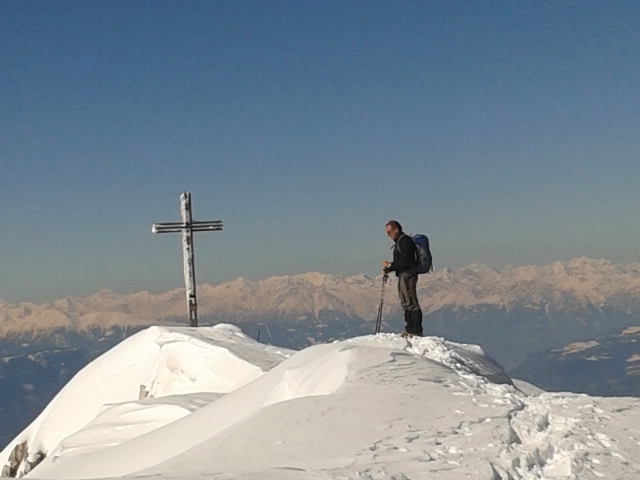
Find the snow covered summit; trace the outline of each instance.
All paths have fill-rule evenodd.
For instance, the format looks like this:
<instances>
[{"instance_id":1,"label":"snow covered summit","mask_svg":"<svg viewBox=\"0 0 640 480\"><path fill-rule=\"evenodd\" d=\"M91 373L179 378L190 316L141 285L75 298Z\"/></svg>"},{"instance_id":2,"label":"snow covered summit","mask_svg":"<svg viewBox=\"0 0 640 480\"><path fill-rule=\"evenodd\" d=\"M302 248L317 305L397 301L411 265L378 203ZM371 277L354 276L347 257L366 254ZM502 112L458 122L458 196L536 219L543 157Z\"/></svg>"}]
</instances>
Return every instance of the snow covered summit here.
<instances>
[{"instance_id":1,"label":"snow covered summit","mask_svg":"<svg viewBox=\"0 0 640 480\"><path fill-rule=\"evenodd\" d=\"M406 339L390 334L360 337L293 352L255 342L231 324L199 329L153 327L129 338L86 367L63 389L37 419L0 453L0 465L5 465L5 473L21 475L31 466L30 478L55 479L128 478L151 476L158 478L285 479L294 480L360 478L498 479L597 478L636 479L640 470L640 400L628 398L603 398L569 394L526 394L514 386L503 370L476 346L456 344L436 337Z\"/></svg>"}]
</instances>

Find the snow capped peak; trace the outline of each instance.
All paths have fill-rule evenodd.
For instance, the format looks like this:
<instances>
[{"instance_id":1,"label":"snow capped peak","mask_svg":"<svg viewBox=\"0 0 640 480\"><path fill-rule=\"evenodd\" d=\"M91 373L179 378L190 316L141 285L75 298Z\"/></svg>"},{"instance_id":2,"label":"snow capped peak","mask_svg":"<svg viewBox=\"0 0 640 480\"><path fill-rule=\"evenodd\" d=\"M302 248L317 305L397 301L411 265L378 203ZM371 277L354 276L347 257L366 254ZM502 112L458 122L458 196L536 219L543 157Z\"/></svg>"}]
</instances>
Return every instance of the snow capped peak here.
<instances>
[{"instance_id":1,"label":"snow capped peak","mask_svg":"<svg viewBox=\"0 0 640 480\"><path fill-rule=\"evenodd\" d=\"M572 268L580 266L589 268L593 269L598 268L606 268L612 266L612 264L610 261L603 259L595 259L582 256L569 260L567 263L568 266Z\"/></svg>"},{"instance_id":2,"label":"snow capped peak","mask_svg":"<svg viewBox=\"0 0 640 480\"><path fill-rule=\"evenodd\" d=\"M251 281L242 277L238 277L238 278L230 282L228 284L240 286L245 286L254 285L254 282Z\"/></svg>"},{"instance_id":3,"label":"snow capped peak","mask_svg":"<svg viewBox=\"0 0 640 480\"><path fill-rule=\"evenodd\" d=\"M532 281L540 276L540 271L534 266L527 266L514 269L514 277L521 281Z\"/></svg>"},{"instance_id":4,"label":"snow capped peak","mask_svg":"<svg viewBox=\"0 0 640 480\"><path fill-rule=\"evenodd\" d=\"M242 291L255 289L256 285L255 283L249 280L242 277L239 277L234 280L227 282L223 284L225 289L237 289ZM206 284L201 284L198 288L204 291L210 291L217 287Z\"/></svg>"},{"instance_id":5,"label":"snow capped peak","mask_svg":"<svg viewBox=\"0 0 640 480\"><path fill-rule=\"evenodd\" d=\"M516 388L500 367L477 346L458 344L435 337L405 339L393 334L370 335L291 352L254 342L231 324L207 328L150 328L133 336L87 366L63 388L40 416L0 453L0 465L8 465L11 452L28 451L13 468L13 473L22 474L27 464L36 467L32 474L42 479L138 478L142 476L202 480L219 476L227 478L308 480L312 478L427 478L437 480L456 478L507 478L532 480L557 477L586 478L585 472L597 472L599 476L622 479L636 478L640 446L629 433L640 429L640 403L637 399L595 398L582 395L544 393L528 396Z\"/></svg>"},{"instance_id":6,"label":"snow capped peak","mask_svg":"<svg viewBox=\"0 0 640 480\"><path fill-rule=\"evenodd\" d=\"M313 285L318 287L323 285L329 276L318 272L311 271L306 273L295 276L294 278L298 278L305 282L307 282Z\"/></svg>"},{"instance_id":7,"label":"snow capped peak","mask_svg":"<svg viewBox=\"0 0 640 480\"><path fill-rule=\"evenodd\" d=\"M498 275L498 272L492 268L488 266L474 262L460 270L461 272L467 275L476 276L493 276Z\"/></svg>"},{"instance_id":8,"label":"snow capped peak","mask_svg":"<svg viewBox=\"0 0 640 480\"><path fill-rule=\"evenodd\" d=\"M113 290L109 289L101 289L94 295L97 297L108 298L112 298L116 296L115 292Z\"/></svg>"},{"instance_id":9,"label":"snow capped peak","mask_svg":"<svg viewBox=\"0 0 640 480\"><path fill-rule=\"evenodd\" d=\"M356 284L360 284L371 283L374 279L364 274L359 274L350 277L346 277L345 280L347 283Z\"/></svg>"}]
</instances>

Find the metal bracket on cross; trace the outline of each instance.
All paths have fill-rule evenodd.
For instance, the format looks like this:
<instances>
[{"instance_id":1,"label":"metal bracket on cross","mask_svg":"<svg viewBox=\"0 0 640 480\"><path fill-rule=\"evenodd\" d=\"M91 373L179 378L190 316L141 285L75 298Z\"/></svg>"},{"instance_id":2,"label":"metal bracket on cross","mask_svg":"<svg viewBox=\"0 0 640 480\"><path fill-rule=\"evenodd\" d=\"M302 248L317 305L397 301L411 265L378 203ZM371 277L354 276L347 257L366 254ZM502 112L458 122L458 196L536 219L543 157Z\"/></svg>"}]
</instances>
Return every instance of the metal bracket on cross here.
<instances>
[{"instance_id":1,"label":"metal bracket on cross","mask_svg":"<svg viewBox=\"0 0 640 480\"><path fill-rule=\"evenodd\" d=\"M198 327L194 253L193 244L193 233L204 231L221 231L223 228L222 221L217 220L211 221L192 221L191 196L190 192L183 192L180 196L181 212L182 222L156 223L152 225L152 233L182 233L185 286L189 323L191 327Z\"/></svg>"}]
</instances>

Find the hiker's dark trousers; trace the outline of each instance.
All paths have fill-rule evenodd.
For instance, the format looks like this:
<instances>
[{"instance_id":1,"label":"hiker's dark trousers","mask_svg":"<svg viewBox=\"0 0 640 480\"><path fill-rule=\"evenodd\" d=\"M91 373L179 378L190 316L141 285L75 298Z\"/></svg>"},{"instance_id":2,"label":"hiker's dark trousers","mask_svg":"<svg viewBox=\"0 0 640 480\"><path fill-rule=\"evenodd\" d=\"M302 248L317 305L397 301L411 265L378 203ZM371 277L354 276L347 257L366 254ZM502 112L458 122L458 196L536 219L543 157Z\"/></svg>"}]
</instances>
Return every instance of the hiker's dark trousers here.
<instances>
[{"instance_id":1,"label":"hiker's dark trousers","mask_svg":"<svg viewBox=\"0 0 640 480\"><path fill-rule=\"evenodd\" d=\"M419 310L420 306L418 300L416 289L418 277L416 273L410 272L406 273L402 273L398 275L398 291L401 307L405 312Z\"/></svg>"},{"instance_id":2,"label":"hiker's dark trousers","mask_svg":"<svg viewBox=\"0 0 640 480\"><path fill-rule=\"evenodd\" d=\"M405 326L405 332L412 334L423 335L422 320L422 312L418 300L416 291L418 275L412 272L398 274L398 292L402 309L404 310Z\"/></svg>"}]
</instances>

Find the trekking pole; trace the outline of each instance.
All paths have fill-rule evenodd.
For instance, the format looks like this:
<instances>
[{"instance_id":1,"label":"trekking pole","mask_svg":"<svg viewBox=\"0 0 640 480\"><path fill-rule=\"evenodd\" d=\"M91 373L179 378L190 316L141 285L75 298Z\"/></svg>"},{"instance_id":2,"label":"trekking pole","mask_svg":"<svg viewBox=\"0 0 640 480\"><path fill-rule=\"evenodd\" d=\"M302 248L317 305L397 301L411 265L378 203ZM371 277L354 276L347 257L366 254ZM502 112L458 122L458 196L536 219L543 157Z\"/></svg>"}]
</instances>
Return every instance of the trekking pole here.
<instances>
[{"instance_id":1,"label":"trekking pole","mask_svg":"<svg viewBox=\"0 0 640 480\"><path fill-rule=\"evenodd\" d=\"M382 285L380 303L376 322L375 333L376 335L380 333L381 326L382 314L384 298L384 293L385 285L388 279L388 273L385 272Z\"/></svg>"}]
</instances>

